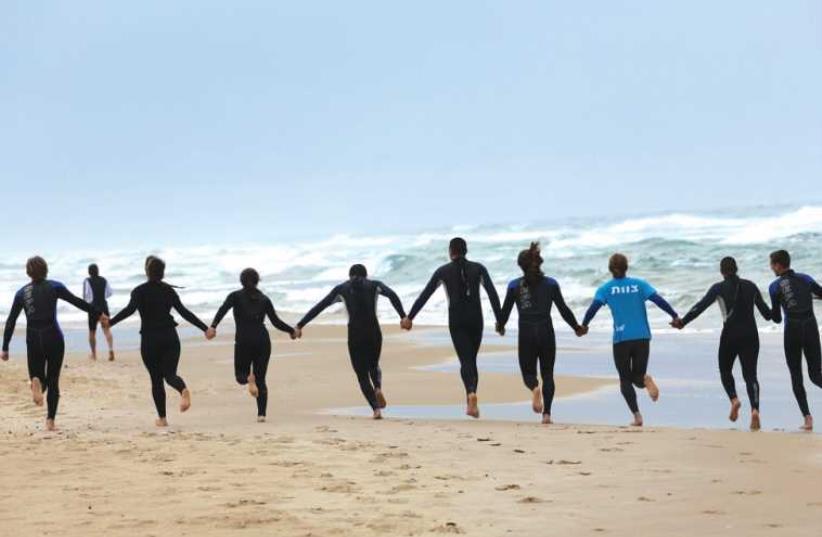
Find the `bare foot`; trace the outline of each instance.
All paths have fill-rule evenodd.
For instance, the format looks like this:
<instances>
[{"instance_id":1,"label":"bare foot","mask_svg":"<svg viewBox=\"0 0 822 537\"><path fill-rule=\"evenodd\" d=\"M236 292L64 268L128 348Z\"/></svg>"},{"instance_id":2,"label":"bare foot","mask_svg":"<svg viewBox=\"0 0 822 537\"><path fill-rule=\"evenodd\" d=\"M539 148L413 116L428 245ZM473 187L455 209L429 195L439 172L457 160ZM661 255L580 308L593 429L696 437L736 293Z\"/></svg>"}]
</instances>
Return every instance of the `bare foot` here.
<instances>
[{"instance_id":1,"label":"bare foot","mask_svg":"<svg viewBox=\"0 0 822 537\"><path fill-rule=\"evenodd\" d=\"M636 412L634 415L634 419L632 423L629 425L636 427L642 427L643 425L643 418L640 412Z\"/></svg>"},{"instance_id":2,"label":"bare foot","mask_svg":"<svg viewBox=\"0 0 822 537\"><path fill-rule=\"evenodd\" d=\"M376 420L382 420L383 418L381 412L382 411L378 408L373 410L373 419Z\"/></svg>"},{"instance_id":3,"label":"bare foot","mask_svg":"<svg viewBox=\"0 0 822 537\"><path fill-rule=\"evenodd\" d=\"M542 419L542 424L546 425L553 424L553 422L550 414L543 414Z\"/></svg>"},{"instance_id":4,"label":"bare foot","mask_svg":"<svg viewBox=\"0 0 822 537\"><path fill-rule=\"evenodd\" d=\"M266 416L259 416L257 417L257 421L258 423L262 423L266 422Z\"/></svg>"},{"instance_id":5,"label":"bare foot","mask_svg":"<svg viewBox=\"0 0 822 537\"><path fill-rule=\"evenodd\" d=\"M166 427L168 426L168 422L166 418L157 418L155 421L155 425L158 427Z\"/></svg>"},{"instance_id":6,"label":"bare foot","mask_svg":"<svg viewBox=\"0 0 822 537\"><path fill-rule=\"evenodd\" d=\"M257 398L259 395L259 391L256 382L256 378L254 374L250 373L247 378L248 386L248 391L251 396Z\"/></svg>"},{"instance_id":7,"label":"bare foot","mask_svg":"<svg viewBox=\"0 0 822 537\"><path fill-rule=\"evenodd\" d=\"M478 399L476 393L470 393L467 398L467 403L466 414L476 419L480 418L480 412L478 406Z\"/></svg>"},{"instance_id":8,"label":"bare foot","mask_svg":"<svg viewBox=\"0 0 822 537\"><path fill-rule=\"evenodd\" d=\"M185 412L190 409L191 405L191 394L188 388L187 388L182 391L181 396L180 408L180 412Z\"/></svg>"},{"instance_id":9,"label":"bare foot","mask_svg":"<svg viewBox=\"0 0 822 537\"><path fill-rule=\"evenodd\" d=\"M734 398L731 402L731 408L729 416L729 421L736 422L738 418L740 407L741 409L741 403L738 398Z\"/></svg>"},{"instance_id":10,"label":"bare foot","mask_svg":"<svg viewBox=\"0 0 822 537\"><path fill-rule=\"evenodd\" d=\"M532 410L538 414L542 414L543 410L543 405L541 392L539 387L535 387L532 391Z\"/></svg>"},{"instance_id":11,"label":"bare foot","mask_svg":"<svg viewBox=\"0 0 822 537\"><path fill-rule=\"evenodd\" d=\"M654 380L651 376L646 374L644 378L645 386L649 396L652 401L656 402L659 397L659 389Z\"/></svg>"},{"instance_id":12,"label":"bare foot","mask_svg":"<svg viewBox=\"0 0 822 537\"><path fill-rule=\"evenodd\" d=\"M109 361L115 361L115 355L113 351L110 351L109 354Z\"/></svg>"},{"instance_id":13,"label":"bare foot","mask_svg":"<svg viewBox=\"0 0 822 537\"><path fill-rule=\"evenodd\" d=\"M34 403L38 406L43 406L44 399L43 394L42 386L40 380L36 377L31 379L31 385L32 399Z\"/></svg>"},{"instance_id":14,"label":"bare foot","mask_svg":"<svg viewBox=\"0 0 822 537\"><path fill-rule=\"evenodd\" d=\"M759 411L754 409L751 414L751 418L750 429L753 431L758 431L761 427Z\"/></svg>"},{"instance_id":15,"label":"bare foot","mask_svg":"<svg viewBox=\"0 0 822 537\"><path fill-rule=\"evenodd\" d=\"M808 431L812 431L813 429L813 419L811 415L806 415L808 416L805 416L804 424L800 427L801 430Z\"/></svg>"},{"instance_id":16,"label":"bare foot","mask_svg":"<svg viewBox=\"0 0 822 537\"><path fill-rule=\"evenodd\" d=\"M89 359L93 361L96 361L97 358L95 353L90 353L89 355Z\"/></svg>"},{"instance_id":17,"label":"bare foot","mask_svg":"<svg viewBox=\"0 0 822 537\"><path fill-rule=\"evenodd\" d=\"M383 409L387 407L387 402L383 393L381 389L375 389L375 394L378 405L380 409Z\"/></svg>"},{"instance_id":18,"label":"bare foot","mask_svg":"<svg viewBox=\"0 0 822 537\"><path fill-rule=\"evenodd\" d=\"M57 429L54 419L46 419L46 430L51 431L56 431Z\"/></svg>"}]
</instances>

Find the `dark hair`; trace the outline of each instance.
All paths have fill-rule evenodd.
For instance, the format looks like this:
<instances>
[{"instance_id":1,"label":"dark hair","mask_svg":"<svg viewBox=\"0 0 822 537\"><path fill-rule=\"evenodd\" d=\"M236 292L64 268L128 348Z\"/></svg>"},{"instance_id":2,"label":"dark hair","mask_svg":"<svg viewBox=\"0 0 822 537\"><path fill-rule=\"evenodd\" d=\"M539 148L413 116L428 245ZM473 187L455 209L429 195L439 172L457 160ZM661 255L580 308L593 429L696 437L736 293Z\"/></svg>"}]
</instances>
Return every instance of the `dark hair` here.
<instances>
[{"instance_id":1,"label":"dark hair","mask_svg":"<svg viewBox=\"0 0 822 537\"><path fill-rule=\"evenodd\" d=\"M98 277L99 275L99 267L95 264L93 263L88 266L88 272L89 276L94 277Z\"/></svg>"},{"instance_id":2,"label":"dark hair","mask_svg":"<svg viewBox=\"0 0 822 537\"><path fill-rule=\"evenodd\" d=\"M48 274L48 264L41 256L33 256L27 260L26 269L27 274L33 281L37 282L45 280Z\"/></svg>"},{"instance_id":3,"label":"dark hair","mask_svg":"<svg viewBox=\"0 0 822 537\"><path fill-rule=\"evenodd\" d=\"M355 264L350 267L349 276L353 278L367 278L367 270L365 266L361 264Z\"/></svg>"},{"instance_id":4,"label":"dark hair","mask_svg":"<svg viewBox=\"0 0 822 537\"><path fill-rule=\"evenodd\" d=\"M256 289L260 280L259 273L253 268L246 268L241 272L240 277L240 282L242 286L245 290L251 290Z\"/></svg>"},{"instance_id":5,"label":"dark hair","mask_svg":"<svg viewBox=\"0 0 822 537\"><path fill-rule=\"evenodd\" d=\"M779 264L785 268L790 268L791 260L789 252L785 250L778 250L770 253L770 259L771 263L775 264Z\"/></svg>"},{"instance_id":6,"label":"dark hair","mask_svg":"<svg viewBox=\"0 0 822 537\"><path fill-rule=\"evenodd\" d=\"M612 275L616 278L624 277L627 273L629 264L628 259L624 254L618 253L614 253L609 260L608 268Z\"/></svg>"},{"instance_id":7,"label":"dark hair","mask_svg":"<svg viewBox=\"0 0 822 537\"><path fill-rule=\"evenodd\" d=\"M469 298L471 293L465 268L466 266L467 243L462 237L454 237L449 244L449 250L452 256L456 256L455 260L458 264L460 268L461 284L460 294L461 298L465 299Z\"/></svg>"},{"instance_id":8,"label":"dark hair","mask_svg":"<svg viewBox=\"0 0 822 537\"><path fill-rule=\"evenodd\" d=\"M541 256L539 242L531 242L530 247L520 252L518 256L517 263L522 270L525 276L525 283L529 286L538 284L544 276L541 267L543 260Z\"/></svg>"},{"instance_id":9,"label":"dark hair","mask_svg":"<svg viewBox=\"0 0 822 537\"><path fill-rule=\"evenodd\" d=\"M449 251L453 254L459 257L465 257L467 253L467 243L462 237L456 237L450 240L449 247Z\"/></svg>"},{"instance_id":10,"label":"dark hair","mask_svg":"<svg viewBox=\"0 0 822 537\"><path fill-rule=\"evenodd\" d=\"M166 266L164 261L158 257L151 255L146 258L145 265L145 270L148 280L154 282L160 282L163 280Z\"/></svg>"},{"instance_id":11,"label":"dark hair","mask_svg":"<svg viewBox=\"0 0 822 537\"><path fill-rule=\"evenodd\" d=\"M720 263L720 271L723 276L734 276L737 274L738 270L737 262L733 257L727 256L722 259Z\"/></svg>"},{"instance_id":12,"label":"dark hair","mask_svg":"<svg viewBox=\"0 0 822 537\"><path fill-rule=\"evenodd\" d=\"M354 314L361 312L366 313L369 307L373 307L373 303L365 290L363 283L367 276L367 270L365 266L361 264L353 264L349 270L349 275L351 279L352 297L349 306Z\"/></svg>"}]
</instances>

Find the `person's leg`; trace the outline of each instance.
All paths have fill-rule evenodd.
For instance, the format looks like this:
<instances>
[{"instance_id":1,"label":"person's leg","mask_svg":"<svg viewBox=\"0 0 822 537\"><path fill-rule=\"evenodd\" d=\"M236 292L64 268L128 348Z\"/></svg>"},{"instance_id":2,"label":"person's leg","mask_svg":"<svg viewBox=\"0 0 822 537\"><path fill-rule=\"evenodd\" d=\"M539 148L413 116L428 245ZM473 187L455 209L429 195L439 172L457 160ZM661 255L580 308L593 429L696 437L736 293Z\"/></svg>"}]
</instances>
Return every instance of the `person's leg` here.
<instances>
[{"instance_id":1,"label":"person's leg","mask_svg":"<svg viewBox=\"0 0 822 537\"><path fill-rule=\"evenodd\" d=\"M759 344L758 335L756 333L749 343L740 349L739 355L743 378L746 384L746 388L751 408L751 429L756 430L760 429L759 403L760 391L757 375L757 369L759 350Z\"/></svg>"},{"instance_id":2,"label":"person's leg","mask_svg":"<svg viewBox=\"0 0 822 537\"><path fill-rule=\"evenodd\" d=\"M635 415L639 413L636 393L632 381L631 354L631 342L621 342L613 345L613 349L614 363L618 373L620 382L620 390L631 412Z\"/></svg>"},{"instance_id":3,"label":"person's leg","mask_svg":"<svg viewBox=\"0 0 822 537\"><path fill-rule=\"evenodd\" d=\"M349 351L351 363L357 378L362 393L371 408L374 412L374 417L377 417L379 412L379 404L376 398L375 392L369 376L369 371L372 364L368 354L370 354L366 344L349 336Z\"/></svg>"},{"instance_id":4,"label":"person's leg","mask_svg":"<svg viewBox=\"0 0 822 537\"><path fill-rule=\"evenodd\" d=\"M741 405L735 387L735 380L733 374L733 365L739 352L738 338L723 331L720 340L718 354L718 365L722 384L731 403L729 418L730 421L734 422L738 419L738 415Z\"/></svg>"},{"instance_id":5,"label":"person's leg","mask_svg":"<svg viewBox=\"0 0 822 537\"><path fill-rule=\"evenodd\" d=\"M519 328L518 343L518 360L523 382L526 387L532 392L532 408L535 413L541 414L544 409L542 398L539 388L539 381L537 375L537 365L539 349L538 333L536 325L520 324Z\"/></svg>"},{"instance_id":6,"label":"person's leg","mask_svg":"<svg viewBox=\"0 0 822 537\"><path fill-rule=\"evenodd\" d=\"M43 391L46 386L45 355L40 332L31 330L27 332L27 363L33 402L38 406L42 406L44 401Z\"/></svg>"},{"instance_id":7,"label":"person's leg","mask_svg":"<svg viewBox=\"0 0 822 537\"><path fill-rule=\"evenodd\" d=\"M235 341L234 350L234 367L235 379L238 384L245 386L247 385L250 393L255 397L259 394L256 389L256 383L251 368L253 357L253 350L247 343Z\"/></svg>"},{"instance_id":8,"label":"person's leg","mask_svg":"<svg viewBox=\"0 0 822 537\"><path fill-rule=\"evenodd\" d=\"M806 421L811 415L808 405L806 392L803 384L802 361L802 326L800 322L792 321L786 321L784 327L784 349L786 361L790 374L793 393L802 414Z\"/></svg>"},{"instance_id":9,"label":"person's leg","mask_svg":"<svg viewBox=\"0 0 822 537\"><path fill-rule=\"evenodd\" d=\"M450 326L450 333L455 350L460 363L460 375L466 391L468 395L476 393L478 381L477 377L476 356L473 352L473 339L469 330L464 325Z\"/></svg>"},{"instance_id":10,"label":"person's leg","mask_svg":"<svg viewBox=\"0 0 822 537\"><path fill-rule=\"evenodd\" d=\"M551 423L551 414L552 404L555 392L554 370L556 355L556 345L555 336L552 330L545 328L541 342L539 356L540 373L542 378L543 418L543 423Z\"/></svg>"},{"instance_id":11,"label":"person's leg","mask_svg":"<svg viewBox=\"0 0 822 537\"><path fill-rule=\"evenodd\" d=\"M105 325L102 329L106 340L109 353L109 361L114 361L115 357L113 345L113 336L110 327L105 327Z\"/></svg>"},{"instance_id":12,"label":"person's leg","mask_svg":"<svg viewBox=\"0 0 822 537\"><path fill-rule=\"evenodd\" d=\"M639 388L645 388L652 401L657 402L659 395L659 389L654 380L647 372L649 362L650 346L650 339L632 341L630 353L631 357L630 365L633 385Z\"/></svg>"},{"instance_id":13,"label":"person's leg","mask_svg":"<svg viewBox=\"0 0 822 537\"><path fill-rule=\"evenodd\" d=\"M253 372L258 394L257 399L258 421L264 421L266 416L267 408L268 392L266 380L267 369L270 360L271 348L270 340L267 334L266 334L255 354L253 361Z\"/></svg>"},{"instance_id":14,"label":"person's leg","mask_svg":"<svg viewBox=\"0 0 822 537\"><path fill-rule=\"evenodd\" d=\"M822 350L820 347L820 336L818 326L815 318L811 318L803 323L803 349L806 361L809 380L818 387L822 388Z\"/></svg>"},{"instance_id":15,"label":"person's leg","mask_svg":"<svg viewBox=\"0 0 822 537\"><path fill-rule=\"evenodd\" d=\"M65 350L65 345L63 337L59 330L55 329L49 331L44 342L46 363L46 382L47 404L47 428L53 430L60 397L59 381Z\"/></svg>"},{"instance_id":16,"label":"person's leg","mask_svg":"<svg viewBox=\"0 0 822 537\"><path fill-rule=\"evenodd\" d=\"M379 364L382 346L382 332L377 326L374 333L374 338L372 363L369 369L369 376L375 391L375 395L379 406L382 409L386 408L387 404L382 388L382 372Z\"/></svg>"},{"instance_id":17,"label":"person's leg","mask_svg":"<svg viewBox=\"0 0 822 537\"><path fill-rule=\"evenodd\" d=\"M181 352L181 347L179 338L175 329L165 335L163 347L160 353L160 368L165 382L181 394L180 411L185 412L191 407L191 398L190 393L184 381L177 373Z\"/></svg>"},{"instance_id":18,"label":"person's leg","mask_svg":"<svg viewBox=\"0 0 822 537\"><path fill-rule=\"evenodd\" d=\"M141 355L144 365L150 376L152 396L158 417L156 423L159 427L167 425L166 416L166 396L162 372L159 365L160 361L156 342L154 337L145 334L142 336L141 349Z\"/></svg>"}]
</instances>

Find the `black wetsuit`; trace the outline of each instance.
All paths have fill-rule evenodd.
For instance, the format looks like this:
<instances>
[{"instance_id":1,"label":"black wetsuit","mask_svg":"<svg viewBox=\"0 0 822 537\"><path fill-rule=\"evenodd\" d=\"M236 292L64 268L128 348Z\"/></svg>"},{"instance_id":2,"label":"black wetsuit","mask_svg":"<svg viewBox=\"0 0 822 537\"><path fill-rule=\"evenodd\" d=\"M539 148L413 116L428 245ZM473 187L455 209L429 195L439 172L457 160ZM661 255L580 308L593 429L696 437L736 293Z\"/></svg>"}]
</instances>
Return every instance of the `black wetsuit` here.
<instances>
[{"instance_id":1,"label":"black wetsuit","mask_svg":"<svg viewBox=\"0 0 822 537\"><path fill-rule=\"evenodd\" d=\"M781 323L784 312L784 350L791 377L793 391L803 416L810 416L806 393L803 382L802 365L803 351L807 362L808 378L817 386L822 387L822 352L820 348L820 336L813 308L813 295L822 298L822 287L809 276L789 270L772 283L769 288L772 304L772 315L774 323Z\"/></svg>"},{"instance_id":2,"label":"black wetsuit","mask_svg":"<svg viewBox=\"0 0 822 537\"><path fill-rule=\"evenodd\" d=\"M266 375L271 352L271 343L268 331L264 325L266 315L277 329L290 334L294 329L279 318L269 298L258 290L240 289L229 294L215 316L211 326L216 328L229 310L233 310L235 325L235 351L234 360L235 376L238 383L244 385L248 383L248 378L253 368L258 393L257 400L258 416L266 416L268 393L266 381Z\"/></svg>"},{"instance_id":3,"label":"black wetsuit","mask_svg":"<svg viewBox=\"0 0 822 537\"><path fill-rule=\"evenodd\" d=\"M86 278L85 283L89 289L92 300L88 301L99 311L109 315L109 307L107 301L107 296L109 288L107 280L100 276ZM88 321L89 331L95 332L99 321L99 315L89 314Z\"/></svg>"},{"instance_id":4,"label":"black wetsuit","mask_svg":"<svg viewBox=\"0 0 822 537\"><path fill-rule=\"evenodd\" d=\"M377 316L376 305L379 295L387 297L400 317L406 316L400 300L394 291L381 282L364 278L356 278L338 285L321 301L310 310L300 321L297 326L303 328L324 310L336 302L343 302L349 315L348 328L348 345L351 363L354 369L362 392L372 409L380 408L374 391L382 388L382 374L379 365L382 343L382 334Z\"/></svg>"},{"instance_id":5,"label":"black wetsuit","mask_svg":"<svg viewBox=\"0 0 822 537\"><path fill-rule=\"evenodd\" d=\"M771 320L771 313L758 288L753 282L734 276L728 276L723 281L713 285L706 294L681 320L686 325L695 319L714 303L718 303L723 316L724 322L719 344L718 357L719 370L723 386L730 400L737 398L733 373L733 362L739 357L750 403L752 409L759 409L760 390L757 375L757 365L760 346L757 326L754 314L755 306L766 320Z\"/></svg>"},{"instance_id":6,"label":"black wetsuit","mask_svg":"<svg viewBox=\"0 0 822 537\"><path fill-rule=\"evenodd\" d=\"M179 337L176 328L177 324L171 314L172 307L188 322L205 332L208 328L198 317L183 306L175 289L166 283L149 281L133 289L128 305L110 320L112 327L138 310L141 317L141 356L151 379L153 400L159 417L166 418L166 397L163 380L180 393L186 388L185 382L177 373L181 350Z\"/></svg>"},{"instance_id":7,"label":"black wetsuit","mask_svg":"<svg viewBox=\"0 0 822 537\"><path fill-rule=\"evenodd\" d=\"M484 287L490 301L496 320L500 318L500 301L486 268L481 264L463 259L459 259L442 266L435 271L429 282L413 305L408 317L413 320L440 285L444 285L449 303L449 329L454 347L460 362L460 373L467 394L476 393L478 385L477 357L483 336L483 317L479 291L480 286Z\"/></svg>"},{"instance_id":8,"label":"black wetsuit","mask_svg":"<svg viewBox=\"0 0 822 537\"><path fill-rule=\"evenodd\" d=\"M556 340L551 315L552 304L556 304L561 315L568 325L575 330L579 327L576 318L563 299L559 284L553 278L544 277L534 286L527 285L524 278L515 279L509 283L499 322L503 328L507 322L515 303L519 314L518 350L520 367L524 384L532 390L539 385L537 374L537 363L542 379L543 413L550 415L555 389L553 374L556 354Z\"/></svg>"},{"instance_id":9,"label":"black wetsuit","mask_svg":"<svg viewBox=\"0 0 822 537\"><path fill-rule=\"evenodd\" d=\"M65 351L64 338L56 317L57 299L63 300L82 310L98 316L102 313L80 298L75 296L60 282L46 280L27 284L16 293L5 327L2 350L7 352L14 331L16 322L21 310L25 311L27 321L26 340L29 378L38 378L47 395L47 415L50 420L55 418L59 401L59 379Z\"/></svg>"}]
</instances>

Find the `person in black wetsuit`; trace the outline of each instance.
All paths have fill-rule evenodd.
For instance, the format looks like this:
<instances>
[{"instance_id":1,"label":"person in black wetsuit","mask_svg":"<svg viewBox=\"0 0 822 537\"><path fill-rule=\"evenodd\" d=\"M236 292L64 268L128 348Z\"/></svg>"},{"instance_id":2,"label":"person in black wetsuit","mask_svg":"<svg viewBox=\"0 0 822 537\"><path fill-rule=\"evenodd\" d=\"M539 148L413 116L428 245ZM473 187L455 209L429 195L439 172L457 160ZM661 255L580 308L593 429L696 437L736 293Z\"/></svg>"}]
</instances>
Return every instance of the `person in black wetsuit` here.
<instances>
[{"instance_id":1,"label":"person in black wetsuit","mask_svg":"<svg viewBox=\"0 0 822 537\"><path fill-rule=\"evenodd\" d=\"M681 329L694 320L714 303L718 304L722 313L724 322L719 344L718 361L721 380L724 388L731 402L730 421L737 421L741 403L737 395L733 373L733 362L739 357L751 408L750 430L760 430L759 396L760 392L757 376L757 364L760 346L757 326L754 314L755 306L766 320L771 320L771 312L763 299L758 287L751 281L739 278L737 263L733 257L724 257L720 263L720 271L724 279L711 287L703 298L678 322L671 322L672 326Z\"/></svg>"},{"instance_id":2,"label":"person in black wetsuit","mask_svg":"<svg viewBox=\"0 0 822 537\"><path fill-rule=\"evenodd\" d=\"M578 335L582 335L581 329L573 313L565 303L558 282L552 278L546 277L541 269L543 260L540 254L539 243L532 242L529 249L520 252L517 262L525 276L512 280L509 284L497 328L498 333L504 335L506 325L515 303L519 314L518 348L520 369L525 386L532 391L532 407L535 413L542 414L542 424L551 424L551 408L555 390L553 374L556 354L556 340L551 315L552 305L556 304L558 310L565 321ZM542 391L540 392L537 374L537 363L542 381Z\"/></svg>"},{"instance_id":3,"label":"person in black wetsuit","mask_svg":"<svg viewBox=\"0 0 822 537\"><path fill-rule=\"evenodd\" d=\"M380 295L388 298L402 320L406 317L401 301L394 291L381 282L367 279L367 270L362 264L355 264L350 268L348 281L336 286L328 295L310 310L297 324L296 337L301 337L303 328L323 311L336 302L343 302L348 314L348 346L351 362L357 377L362 393L373 411L373 419L382 419L381 409L386 408L386 401L382 389L382 375L379 363L382 345L382 334L377 316L376 303Z\"/></svg>"},{"instance_id":4,"label":"person in black wetsuit","mask_svg":"<svg viewBox=\"0 0 822 537\"><path fill-rule=\"evenodd\" d=\"M268 394L266 374L271 352L271 342L269 334L264 324L265 316L279 330L290 334L292 339L296 339L296 331L278 317L270 299L257 288L260 278L258 272L251 267L241 271L240 280L242 288L229 294L217 312L207 333L212 339L216 334L216 328L229 310L233 310L235 325L235 344L234 367L236 381L241 385L248 385L249 393L257 399L258 422L265 422Z\"/></svg>"},{"instance_id":5,"label":"person in black wetsuit","mask_svg":"<svg viewBox=\"0 0 822 537\"><path fill-rule=\"evenodd\" d=\"M85 301L93 305L98 310L104 312L108 317L109 311L107 299L112 295L112 291L106 279L99 275L99 267L95 264L91 264L88 268L89 277L84 281L83 290L83 296ZM99 318L93 314L89 314L88 320L89 334L89 342L91 353L90 358L96 361L96 331ZM115 357L113 346L113 339L109 326L102 326L102 330L106 339L109 351L109 361L114 361Z\"/></svg>"},{"instance_id":6,"label":"person in black wetsuit","mask_svg":"<svg viewBox=\"0 0 822 537\"><path fill-rule=\"evenodd\" d=\"M177 293L173 287L163 281L165 270L165 261L150 255L146 260L145 269L148 281L136 287L132 292L128 305L112 318L109 323L112 327L139 310L141 320L141 354L143 362L150 376L152 387L152 395L158 416L155 425L163 427L168 425L166 414L166 397L164 381L181 394L180 412L185 412L191 407L191 394L184 381L177 373L181 350L179 337L176 328L177 324L171 314L172 307L186 320L205 333L208 327L198 317L183 306Z\"/></svg>"},{"instance_id":7,"label":"person in black wetsuit","mask_svg":"<svg viewBox=\"0 0 822 537\"><path fill-rule=\"evenodd\" d=\"M789 253L783 249L770 253L770 266L777 278L768 288L772 303L772 321L781 324L784 312L784 349L794 394L804 418L803 430L813 430L813 421L808 404L802 373L802 359L803 351L807 362L808 376L812 383L822 388L822 354L818 326L813 307L813 296L822 298L822 288L813 278L806 274L797 273L790 268L791 262Z\"/></svg>"},{"instance_id":8,"label":"person in black wetsuit","mask_svg":"<svg viewBox=\"0 0 822 537\"><path fill-rule=\"evenodd\" d=\"M460 362L460 372L467 396L467 405L466 414L475 418L479 418L479 411L477 394L478 382L477 356L482 340L484 323L479 292L480 286L484 287L490 301L496 321L500 319L500 301L496 290L486 268L481 264L467 260L467 245L465 240L459 237L451 240L449 246L451 262L438 268L412 307L407 318L403 320L403 328L411 329L413 320L440 285L444 286L449 303L449 329L454 347Z\"/></svg>"},{"instance_id":9,"label":"person in black wetsuit","mask_svg":"<svg viewBox=\"0 0 822 537\"><path fill-rule=\"evenodd\" d=\"M48 274L48 265L43 258L36 256L27 260L26 271L32 281L16 293L6 322L2 347L2 361L8 360L8 351L19 313L24 310L27 320L26 336L28 369L33 400L40 407L43 403L43 391L46 391L47 403L46 429L55 430L55 420L60 396L59 383L65 348L64 338L56 317L57 303L58 299L63 300L78 308L106 321L103 313L70 292L62 283L46 279Z\"/></svg>"}]
</instances>

